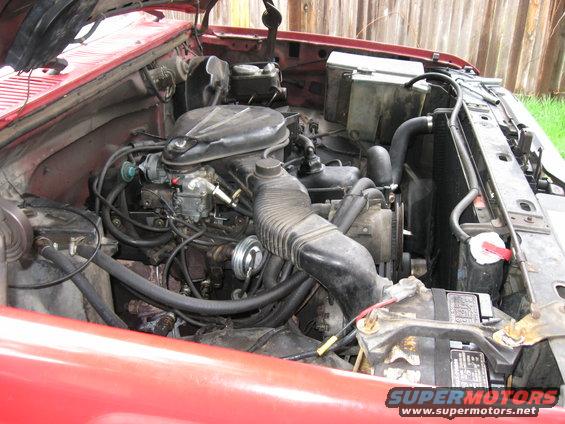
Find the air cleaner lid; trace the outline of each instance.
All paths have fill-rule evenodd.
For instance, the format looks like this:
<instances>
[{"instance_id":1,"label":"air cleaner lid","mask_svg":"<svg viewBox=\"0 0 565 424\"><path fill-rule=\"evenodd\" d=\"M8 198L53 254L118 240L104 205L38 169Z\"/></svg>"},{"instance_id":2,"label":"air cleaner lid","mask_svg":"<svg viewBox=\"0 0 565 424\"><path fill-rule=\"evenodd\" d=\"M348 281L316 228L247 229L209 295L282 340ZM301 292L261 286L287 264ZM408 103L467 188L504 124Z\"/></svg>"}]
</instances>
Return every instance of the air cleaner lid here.
<instances>
[{"instance_id":1,"label":"air cleaner lid","mask_svg":"<svg viewBox=\"0 0 565 424\"><path fill-rule=\"evenodd\" d=\"M256 106L230 105L220 105L192 110L182 115L177 121L172 132L172 136L163 153L163 162L168 166L177 167L191 165L230 156L260 151L283 142L288 138L289 134L284 116L279 112L269 108Z\"/></svg>"}]
</instances>

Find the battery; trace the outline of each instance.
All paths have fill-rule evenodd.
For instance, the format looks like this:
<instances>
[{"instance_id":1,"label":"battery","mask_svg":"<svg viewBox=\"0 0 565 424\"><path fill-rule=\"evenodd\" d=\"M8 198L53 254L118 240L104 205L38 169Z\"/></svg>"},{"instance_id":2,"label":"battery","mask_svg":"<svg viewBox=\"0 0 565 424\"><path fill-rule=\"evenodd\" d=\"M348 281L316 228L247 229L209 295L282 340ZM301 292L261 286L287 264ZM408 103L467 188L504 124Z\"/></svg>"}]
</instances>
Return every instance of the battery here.
<instances>
[{"instance_id":1,"label":"battery","mask_svg":"<svg viewBox=\"0 0 565 424\"><path fill-rule=\"evenodd\" d=\"M450 353L451 373L451 386L464 388L471 387L489 387L489 382L486 361L483 353L479 351L468 350L452 349Z\"/></svg>"},{"instance_id":2,"label":"battery","mask_svg":"<svg viewBox=\"0 0 565 424\"><path fill-rule=\"evenodd\" d=\"M492 387L504 383L504 376L491 372L485 356L474 343L466 343L461 341L429 337L410 336L390 348L390 352L384 361L372 364L373 374L411 384L425 384L448 387ZM461 324L479 324L494 318L494 310L489 294L480 293L448 291L441 289L430 289L431 296L414 296L390 307L390 311L407 317L450 322Z\"/></svg>"}]
</instances>

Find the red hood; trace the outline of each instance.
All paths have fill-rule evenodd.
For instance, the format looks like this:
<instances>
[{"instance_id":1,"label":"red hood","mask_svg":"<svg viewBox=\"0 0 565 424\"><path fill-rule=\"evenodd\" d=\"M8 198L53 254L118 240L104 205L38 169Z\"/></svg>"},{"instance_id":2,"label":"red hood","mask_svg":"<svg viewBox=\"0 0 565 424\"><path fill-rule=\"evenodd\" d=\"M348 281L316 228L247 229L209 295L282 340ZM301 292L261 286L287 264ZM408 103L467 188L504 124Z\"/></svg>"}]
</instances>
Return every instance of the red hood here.
<instances>
[{"instance_id":1,"label":"red hood","mask_svg":"<svg viewBox=\"0 0 565 424\"><path fill-rule=\"evenodd\" d=\"M136 10L155 8L195 12L196 8L196 0L145 0L132 2L127 0L0 0L0 66L8 65L17 70L28 70L43 66L51 61L64 50L67 45L71 44L82 27L88 23L95 22L103 18ZM209 2L208 0L200 0L200 8L204 10Z\"/></svg>"}]
</instances>

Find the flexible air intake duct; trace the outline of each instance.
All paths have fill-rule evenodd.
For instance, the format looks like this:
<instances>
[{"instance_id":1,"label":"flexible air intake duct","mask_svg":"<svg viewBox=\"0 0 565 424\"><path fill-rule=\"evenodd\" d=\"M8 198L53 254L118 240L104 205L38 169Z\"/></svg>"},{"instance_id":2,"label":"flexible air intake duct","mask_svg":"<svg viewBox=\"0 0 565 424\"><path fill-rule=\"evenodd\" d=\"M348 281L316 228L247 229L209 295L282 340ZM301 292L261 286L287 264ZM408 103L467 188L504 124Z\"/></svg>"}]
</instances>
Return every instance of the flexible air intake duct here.
<instances>
[{"instance_id":1,"label":"flexible air intake duct","mask_svg":"<svg viewBox=\"0 0 565 424\"><path fill-rule=\"evenodd\" d=\"M254 222L257 235L264 246L272 253L292 262L295 266L309 274L321 283L339 303L346 317L352 318L366 307L380 300L385 287L392 283L389 280L378 276L372 257L364 247L339 231L337 227L313 212L307 190L298 180L284 171L279 162L273 159L263 159L257 162L255 170L254 197Z\"/></svg>"}]
</instances>

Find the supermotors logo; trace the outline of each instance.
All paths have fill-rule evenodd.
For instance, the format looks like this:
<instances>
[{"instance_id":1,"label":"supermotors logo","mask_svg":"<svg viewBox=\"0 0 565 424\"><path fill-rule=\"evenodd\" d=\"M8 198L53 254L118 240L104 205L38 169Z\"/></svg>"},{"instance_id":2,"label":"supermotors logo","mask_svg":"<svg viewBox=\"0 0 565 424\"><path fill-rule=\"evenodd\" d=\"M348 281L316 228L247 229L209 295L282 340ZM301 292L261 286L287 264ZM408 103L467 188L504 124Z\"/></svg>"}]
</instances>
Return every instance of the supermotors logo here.
<instances>
[{"instance_id":1,"label":"supermotors logo","mask_svg":"<svg viewBox=\"0 0 565 424\"><path fill-rule=\"evenodd\" d=\"M431 416L448 418L476 416L485 417L517 416L532 417L537 416L540 408L549 408L556 405L559 393L559 389L500 389L470 388L466 389L458 388L414 388L398 387L390 390L387 397L386 406L390 408L398 408L400 416L407 417L424 417Z\"/></svg>"}]
</instances>

